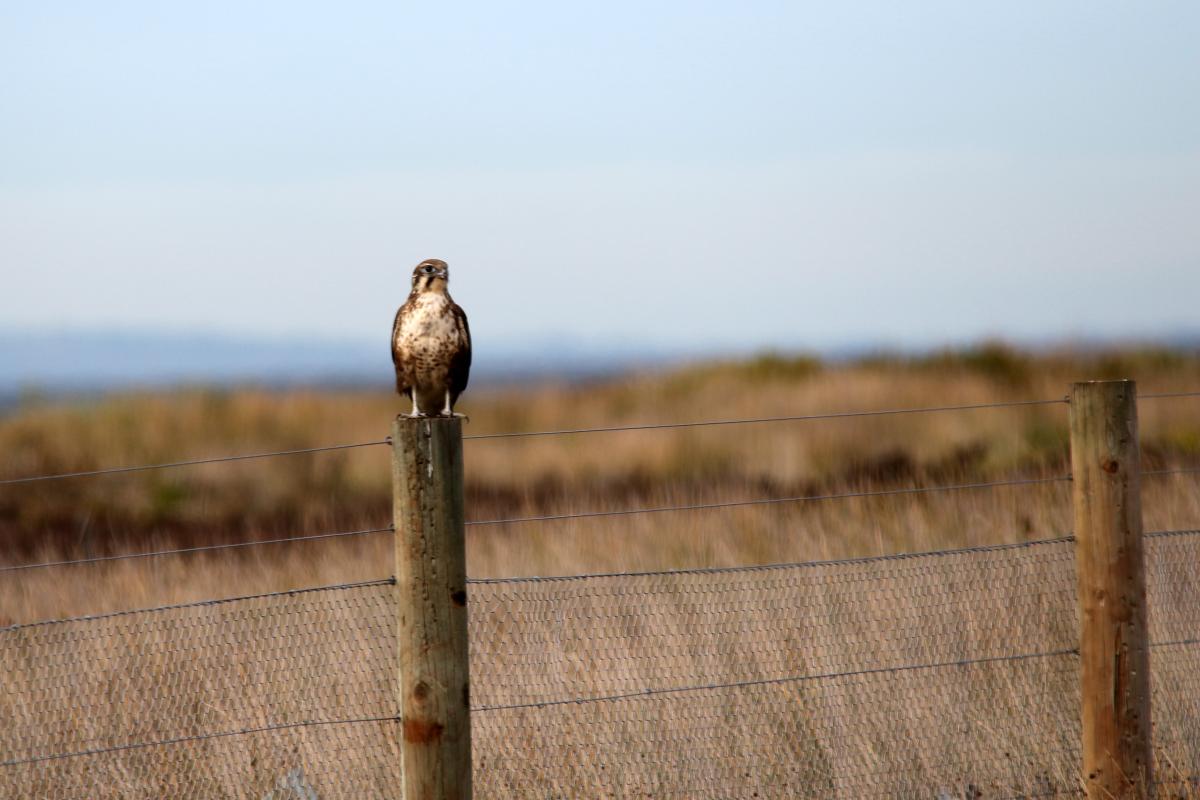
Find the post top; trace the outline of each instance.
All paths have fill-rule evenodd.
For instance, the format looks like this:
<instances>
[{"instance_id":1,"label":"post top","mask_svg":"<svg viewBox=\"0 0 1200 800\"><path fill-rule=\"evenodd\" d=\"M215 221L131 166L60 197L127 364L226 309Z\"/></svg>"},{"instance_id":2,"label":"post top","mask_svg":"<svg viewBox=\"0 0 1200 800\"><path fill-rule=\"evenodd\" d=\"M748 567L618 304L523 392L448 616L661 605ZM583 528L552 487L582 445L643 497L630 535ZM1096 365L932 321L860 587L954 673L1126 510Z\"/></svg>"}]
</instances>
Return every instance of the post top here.
<instances>
[{"instance_id":1,"label":"post top","mask_svg":"<svg viewBox=\"0 0 1200 800\"><path fill-rule=\"evenodd\" d=\"M1073 382L1071 385L1072 394L1079 391L1095 391L1127 389L1132 391L1136 391L1136 380L1132 379L1113 379L1109 380L1097 380Z\"/></svg>"},{"instance_id":2,"label":"post top","mask_svg":"<svg viewBox=\"0 0 1200 800\"><path fill-rule=\"evenodd\" d=\"M452 437L461 436L463 416L444 416L410 417L406 415L397 415L392 423L393 438L398 442L401 438L422 437Z\"/></svg>"}]
</instances>

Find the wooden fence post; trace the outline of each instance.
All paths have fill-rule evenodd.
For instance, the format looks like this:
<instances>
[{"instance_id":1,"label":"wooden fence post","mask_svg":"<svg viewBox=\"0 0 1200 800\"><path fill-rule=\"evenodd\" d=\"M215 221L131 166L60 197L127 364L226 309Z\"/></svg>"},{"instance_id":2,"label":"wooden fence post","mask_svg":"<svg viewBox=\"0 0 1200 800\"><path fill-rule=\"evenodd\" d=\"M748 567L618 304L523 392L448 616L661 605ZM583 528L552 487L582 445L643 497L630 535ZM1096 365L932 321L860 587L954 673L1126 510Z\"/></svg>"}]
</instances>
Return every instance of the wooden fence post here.
<instances>
[{"instance_id":1,"label":"wooden fence post","mask_svg":"<svg viewBox=\"0 0 1200 800\"><path fill-rule=\"evenodd\" d=\"M1135 382L1129 381L1073 383L1070 398L1070 429L1080 633L1082 744L1084 785L1090 800L1118 800L1147 797L1152 786L1152 762L1149 658L1140 494L1140 471Z\"/></svg>"},{"instance_id":2,"label":"wooden fence post","mask_svg":"<svg viewBox=\"0 0 1200 800\"><path fill-rule=\"evenodd\" d=\"M399 705L401 713L402 793L403 800L470 800L472 783L471 766L462 440L459 418L397 419L392 427L395 548L399 625Z\"/></svg>"}]
</instances>

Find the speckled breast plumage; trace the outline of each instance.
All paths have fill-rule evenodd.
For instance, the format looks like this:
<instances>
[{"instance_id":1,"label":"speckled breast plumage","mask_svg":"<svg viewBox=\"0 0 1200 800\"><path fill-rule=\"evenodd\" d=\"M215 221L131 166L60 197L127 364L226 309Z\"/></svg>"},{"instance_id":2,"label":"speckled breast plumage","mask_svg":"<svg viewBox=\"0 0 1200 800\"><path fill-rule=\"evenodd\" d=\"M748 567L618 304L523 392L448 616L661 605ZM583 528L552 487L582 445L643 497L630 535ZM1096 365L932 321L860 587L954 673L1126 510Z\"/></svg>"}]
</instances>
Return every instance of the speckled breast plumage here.
<instances>
[{"instance_id":1,"label":"speckled breast plumage","mask_svg":"<svg viewBox=\"0 0 1200 800\"><path fill-rule=\"evenodd\" d=\"M412 298L408 307L401 315L395 333L394 347L401 356L399 360L402 382L415 390L422 407L432 404L440 405L450 386L450 372L456 353L463 348L469 347L469 342L453 311L451 300L444 293L423 293Z\"/></svg>"}]
</instances>

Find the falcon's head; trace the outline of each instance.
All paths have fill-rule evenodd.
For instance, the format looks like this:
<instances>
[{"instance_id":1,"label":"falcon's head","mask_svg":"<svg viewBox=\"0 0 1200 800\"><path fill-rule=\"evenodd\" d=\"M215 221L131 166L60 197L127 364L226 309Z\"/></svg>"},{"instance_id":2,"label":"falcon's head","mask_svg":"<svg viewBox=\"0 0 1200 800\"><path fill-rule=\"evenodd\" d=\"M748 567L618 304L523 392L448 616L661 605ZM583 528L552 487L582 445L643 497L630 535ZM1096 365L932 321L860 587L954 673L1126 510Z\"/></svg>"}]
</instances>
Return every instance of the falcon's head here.
<instances>
[{"instance_id":1,"label":"falcon's head","mask_svg":"<svg viewBox=\"0 0 1200 800\"><path fill-rule=\"evenodd\" d=\"M447 263L439 259L426 259L415 267L412 278L413 292L445 291L448 281L449 272Z\"/></svg>"}]
</instances>

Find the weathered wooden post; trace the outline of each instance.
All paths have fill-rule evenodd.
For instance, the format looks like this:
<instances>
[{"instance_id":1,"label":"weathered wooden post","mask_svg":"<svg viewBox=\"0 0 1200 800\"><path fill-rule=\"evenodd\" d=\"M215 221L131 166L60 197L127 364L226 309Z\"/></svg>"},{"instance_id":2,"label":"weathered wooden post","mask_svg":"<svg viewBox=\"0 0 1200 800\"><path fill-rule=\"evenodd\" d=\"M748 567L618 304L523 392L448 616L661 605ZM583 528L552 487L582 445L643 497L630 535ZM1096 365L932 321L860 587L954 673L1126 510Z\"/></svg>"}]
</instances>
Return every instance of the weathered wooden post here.
<instances>
[{"instance_id":1,"label":"weathered wooden post","mask_svg":"<svg viewBox=\"0 0 1200 800\"><path fill-rule=\"evenodd\" d=\"M399 624L399 706L401 713L401 745L404 800L465 800L471 797L471 765L463 475L461 422L458 418L397 419L392 428L395 547Z\"/></svg>"},{"instance_id":2,"label":"weathered wooden post","mask_svg":"<svg viewBox=\"0 0 1200 800\"><path fill-rule=\"evenodd\" d=\"M1152 784L1152 764L1149 657L1140 493L1140 471L1135 382L1129 381L1073 383L1070 398L1070 430L1080 630L1083 778L1089 800L1119 800L1148 797Z\"/></svg>"}]
</instances>

